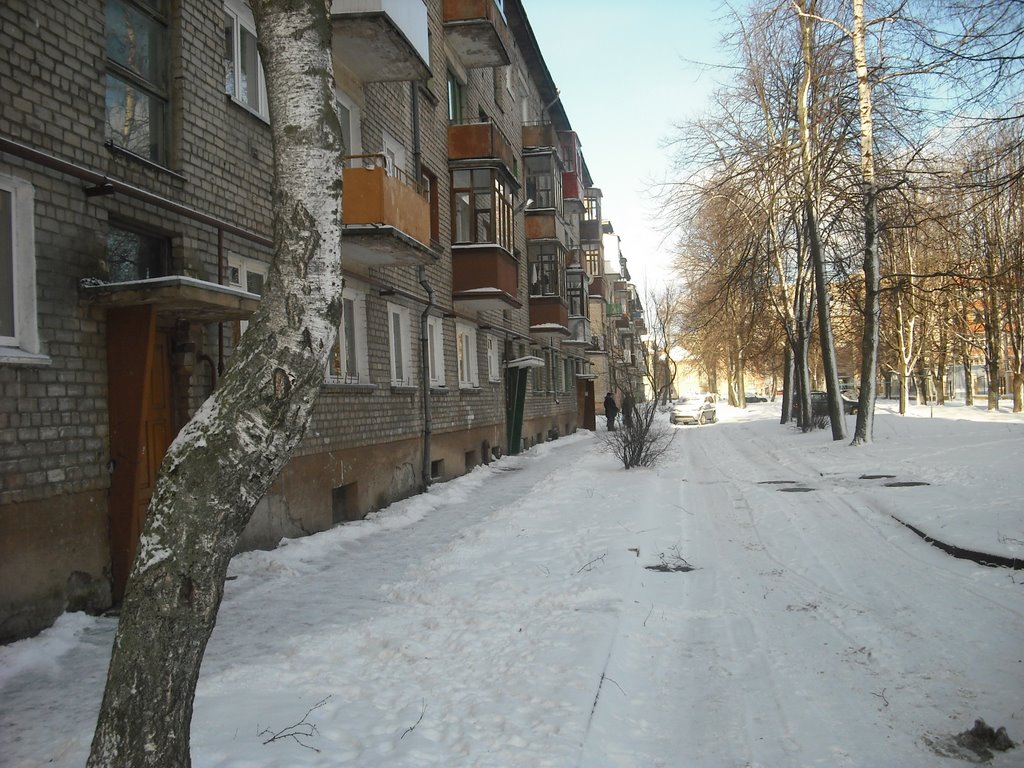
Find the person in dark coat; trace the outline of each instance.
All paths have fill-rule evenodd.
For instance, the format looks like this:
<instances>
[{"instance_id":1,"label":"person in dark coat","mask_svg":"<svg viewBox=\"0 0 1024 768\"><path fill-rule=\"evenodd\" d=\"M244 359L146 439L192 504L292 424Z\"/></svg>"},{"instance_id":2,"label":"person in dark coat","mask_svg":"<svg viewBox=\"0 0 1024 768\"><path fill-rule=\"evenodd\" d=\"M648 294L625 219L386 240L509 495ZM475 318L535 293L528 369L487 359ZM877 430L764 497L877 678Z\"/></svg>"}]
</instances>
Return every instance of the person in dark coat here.
<instances>
[{"instance_id":1,"label":"person in dark coat","mask_svg":"<svg viewBox=\"0 0 1024 768\"><path fill-rule=\"evenodd\" d=\"M627 429L632 428L634 417L635 401L633 395L628 391L623 398L622 409L622 416L624 425Z\"/></svg>"},{"instance_id":2,"label":"person in dark coat","mask_svg":"<svg viewBox=\"0 0 1024 768\"><path fill-rule=\"evenodd\" d=\"M614 398L611 392L608 392L604 399L604 407L607 420L608 430L613 432L615 429L615 421L618 414L618 408Z\"/></svg>"}]
</instances>

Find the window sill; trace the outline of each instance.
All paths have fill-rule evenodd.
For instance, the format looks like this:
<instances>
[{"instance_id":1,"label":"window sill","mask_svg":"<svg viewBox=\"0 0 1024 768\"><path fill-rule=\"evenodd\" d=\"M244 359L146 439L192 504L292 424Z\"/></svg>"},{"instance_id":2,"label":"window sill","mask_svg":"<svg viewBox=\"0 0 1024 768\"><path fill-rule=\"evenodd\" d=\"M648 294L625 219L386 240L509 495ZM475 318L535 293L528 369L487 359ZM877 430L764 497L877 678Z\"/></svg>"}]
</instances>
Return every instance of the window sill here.
<instances>
[{"instance_id":1,"label":"window sill","mask_svg":"<svg viewBox=\"0 0 1024 768\"><path fill-rule=\"evenodd\" d=\"M265 124L269 126L269 116L263 114L263 113L253 109L248 105L229 93L225 93L227 100Z\"/></svg>"},{"instance_id":2,"label":"window sill","mask_svg":"<svg viewBox=\"0 0 1024 768\"><path fill-rule=\"evenodd\" d=\"M478 385L460 385L460 389L459 387L460 394L479 394L484 390Z\"/></svg>"},{"instance_id":3,"label":"window sill","mask_svg":"<svg viewBox=\"0 0 1024 768\"><path fill-rule=\"evenodd\" d=\"M390 388L393 393L402 394L413 394L419 392L419 387L415 385L402 384L391 382Z\"/></svg>"},{"instance_id":4,"label":"window sill","mask_svg":"<svg viewBox=\"0 0 1024 768\"><path fill-rule=\"evenodd\" d=\"M377 390L377 386L369 383L334 381L328 380L321 386L328 391L351 393L370 393Z\"/></svg>"},{"instance_id":5,"label":"window sill","mask_svg":"<svg viewBox=\"0 0 1024 768\"><path fill-rule=\"evenodd\" d=\"M48 355L28 352L19 348L9 347L0 347L0 365L6 365L30 367L47 367L51 365L52 361Z\"/></svg>"},{"instance_id":6,"label":"window sill","mask_svg":"<svg viewBox=\"0 0 1024 768\"><path fill-rule=\"evenodd\" d=\"M449 390L447 386L442 384L438 384L430 383L430 389L432 393L443 394L448 392Z\"/></svg>"},{"instance_id":7,"label":"window sill","mask_svg":"<svg viewBox=\"0 0 1024 768\"><path fill-rule=\"evenodd\" d=\"M123 157L165 175L169 176L179 182L184 183L188 181L187 177L157 162L123 148L108 141L105 145L108 150L114 155Z\"/></svg>"}]
</instances>

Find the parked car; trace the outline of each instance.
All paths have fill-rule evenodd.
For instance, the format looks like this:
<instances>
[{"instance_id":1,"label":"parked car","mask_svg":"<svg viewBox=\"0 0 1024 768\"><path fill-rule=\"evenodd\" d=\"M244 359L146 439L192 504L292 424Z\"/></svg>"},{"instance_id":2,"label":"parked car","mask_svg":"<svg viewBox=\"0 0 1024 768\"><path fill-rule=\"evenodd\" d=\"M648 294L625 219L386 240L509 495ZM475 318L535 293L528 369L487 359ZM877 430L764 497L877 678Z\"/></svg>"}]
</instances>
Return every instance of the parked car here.
<instances>
[{"instance_id":1,"label":"parked car","mask_svg":"<svg viewBox=\"0 0 1024 768\"><path fill-rule=\"evenodd\" d=\"M699 394L686 395L677 399L673 405L669 420L673 425L680 424L698 424L713 423L717 422L717 398L716 394L703 393Z\"/></svg>"},{"instance_id":2,"label":"parked car","mask_svg":"<svg viewBox=\"0 0 1024 768\"><path fill-rule=\"evenodd\" d=\"M823 391L811 391L812 416L827 416L829 412L828 408L827 393ZM858 407L858 400L855 398L852 399L842 394L840 398L844 414L856 414ZM798 417L800 410L800 406L799 399L794 399L792 410L794 418Z\"/></svg>"},{"instance_id":3,"label":"parked car","mask_svg":"<svg viewBox=\"0 0 1024 768\"><path fill-rule=\"evenodd\" d=\"M812 411L812 416L828 416L829 411L828 408L827 393L824 391L812 391L810 395ZM794 418L799 417L801 405L799 397L795 397L793 401L792 410L792 414Z\"/></svg>"},{"instance_id":4,"label":"parked car","mask_svg":"<svg viewBox=\"0 0 1024 768\"><path fill-rule=\"evenodd\" d=\"M744 396L744 401L747 403L760 403L767 402L767 398L763 396L752 393L746 393Z\"/></svg>"}]
</instances>

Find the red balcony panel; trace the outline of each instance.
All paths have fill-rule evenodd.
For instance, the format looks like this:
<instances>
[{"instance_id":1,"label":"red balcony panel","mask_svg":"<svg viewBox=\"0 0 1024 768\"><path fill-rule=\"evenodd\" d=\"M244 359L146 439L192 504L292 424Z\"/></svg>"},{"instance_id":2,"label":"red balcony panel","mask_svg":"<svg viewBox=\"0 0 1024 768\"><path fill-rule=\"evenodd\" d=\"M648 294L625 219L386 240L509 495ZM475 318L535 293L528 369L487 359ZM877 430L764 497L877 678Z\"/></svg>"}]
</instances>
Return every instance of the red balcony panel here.
<instances>
[{"instance_id":1,"label":"red balcony panel","mask_svg":"<svg viewBox=\"0 0 1024 768\"><path fill-rule=\"evenodd\" d=\"M567 304L558 296L544 297L534 296L530 298L530 317L531 333L538 334L555 334L565 336L569 335L569 318Z\"/></svg>"},{"instance_id":2,"label":"red balcony panel","mask_svg":"<svg viewBox=\"0 0 1024 768\"><path fill-rule=\"evenodd\" d=\"M473 122L475 123L451 124L448 128L448 160L499 160L511 175L515 167L513 148L492 122Z\"/></svg>"},{"instance_id":3,"label":"red balcony panel","mask_svg":"<svg viewBox=\"0 0 1024 768\"><path fill-rule=\"evenodd\" d=\"M522 304L517 300L519 262L507 251L498 245L453 245L453 275L452 279L453 299L461 308L478 310L519 308Z\"/></svg>"}]
</instances>

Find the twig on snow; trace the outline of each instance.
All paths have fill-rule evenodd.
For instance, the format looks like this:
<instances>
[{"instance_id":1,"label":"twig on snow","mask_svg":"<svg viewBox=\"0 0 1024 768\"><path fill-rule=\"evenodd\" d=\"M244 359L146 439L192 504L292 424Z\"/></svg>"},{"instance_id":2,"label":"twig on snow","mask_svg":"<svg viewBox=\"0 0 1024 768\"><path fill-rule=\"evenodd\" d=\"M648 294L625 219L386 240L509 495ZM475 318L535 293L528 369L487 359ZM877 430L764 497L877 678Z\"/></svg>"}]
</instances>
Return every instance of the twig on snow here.
<instances>
[{"instance_id":1,"label":"twig on snow","mask_svg":"<svg viewBox=\"0 0 1024 768\"><path fill-rule=\"evenodd\" d=\"M577 572L577 575L585 570L589 571L593 569L593 565L598 562L604 560L607 554L607 552L582 565Z\"/></svg>"},{"instance_id":2,"label":"twig on snow","mask_svg":"<svg viewBox=\"0 0 1024 768\"><path fill-rule=\"evenodd\" d=\"M315 724L307 721L311 713L324 706L331 697L330 694L308 709L304 716L296 723L286 727L275 733L266 728L258 732L259 736L270 736L262 743L265 745L275 741L290 738L302 746L319 754L320 750L304 742L302 738L309 738L318 734L318 730Z\"/></svg>"},{"instance_id":3,"label":"twig on snow","mask_svg":"<svg viewBox=\"0 0 1024 768\"><path fill-rule=\"evenodd\" d=\"M872 695L880 698L883 702L885 707L889 707L889 703L885 696L886 688L882 688L880 693L872 692Z\"/></svg>"},{"instance_id":4,"label":"twig on snow","mask_svg":"<svg viewBox=\"0 0 1024 768\"><path fill-rule=\"evenodd\" d=\"M426 707L425 700L421 700L422 707L420 715L416 722L411 726L406 729L401 736L399 740L404 739L405 736L415 730L422 720L425 714Z\"/></svg>"}]
</instances>

